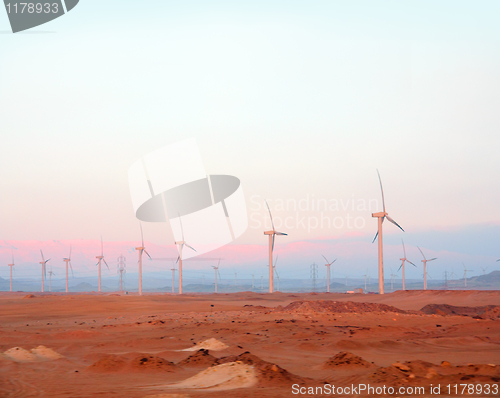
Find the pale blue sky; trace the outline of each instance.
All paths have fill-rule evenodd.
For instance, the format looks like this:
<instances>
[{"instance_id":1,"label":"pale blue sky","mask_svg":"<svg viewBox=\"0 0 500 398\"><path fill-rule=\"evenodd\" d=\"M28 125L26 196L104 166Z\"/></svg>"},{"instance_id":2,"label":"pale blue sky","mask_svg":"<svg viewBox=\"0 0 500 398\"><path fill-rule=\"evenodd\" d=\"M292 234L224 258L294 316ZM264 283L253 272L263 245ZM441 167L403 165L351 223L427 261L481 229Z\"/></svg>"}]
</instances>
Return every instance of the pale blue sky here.
<instances>
[{"instance_id":1,"label":"pale blue sky","mask_svg":"<svg viewBox=\"0 0 500 398\"><path fill-rule=\"evenodd\" d=\"M500 1L182 1L112 1L84 0L70 13L30 32L54 32L10 34L6 13L0 11L0 201L0 240L94 239L103 233L110 240L136 240L137 229L128 192L127 169L132 162L154 149L190 137L196 138L209 174L233 174L240 178L250 206L250 197L299 200L309 195L317 198L369 200L379 198L376 167L382 175L389 213L411 234L440 228L464 231L471 225L499 224L500 117ZM298 226L284 243L341 235L351 231L347 228L306 230ZM168 226L147 226L151 241L164 245L172 240ZM352 215L366 220L360 233L372 236L377 227L369 212L355 211ZM237 243L264 243L261 229L250 229ZM274 215L284 218L295 213L282 211ZM478 240L475 246L478 255L483 248ZM329 215L345 217L347 212L336 212ZM387 232L400 236L389 226ZM305 216L319 216L311 210Z\"/></svg>"}]
</instances>

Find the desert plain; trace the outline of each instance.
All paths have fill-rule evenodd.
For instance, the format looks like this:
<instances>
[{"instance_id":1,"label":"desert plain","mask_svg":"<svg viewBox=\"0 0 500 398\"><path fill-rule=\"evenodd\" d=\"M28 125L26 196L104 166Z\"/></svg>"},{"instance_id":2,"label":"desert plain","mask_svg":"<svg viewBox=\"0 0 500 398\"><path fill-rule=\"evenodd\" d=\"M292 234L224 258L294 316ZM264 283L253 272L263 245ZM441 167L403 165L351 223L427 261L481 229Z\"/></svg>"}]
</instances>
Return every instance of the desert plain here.
<instances>
[{"instance_id":1,"label":"desert plain","mask_svg":"<svg viewBox=\"0 0 500 398\"><path fill-rule=\"evenodd\" d=\"M500 386L500 291L428 291L411 290L387 294L283 293L264 294L248 292L225 294L157 294L91 293L85 294L0 292L0 397L149 397L153 398L222 397L381 396L367 391L351 391L347 394L306 394L326 385L345 388L360 385L395 387L397 392L386 396L432 396L430 388L441 385L440 396L496 396L494 385ZM447 391L444 385L491 386L483 389ZM424 394L401 393L400 387L424 387Z\"/></svg>"}]
</instances>

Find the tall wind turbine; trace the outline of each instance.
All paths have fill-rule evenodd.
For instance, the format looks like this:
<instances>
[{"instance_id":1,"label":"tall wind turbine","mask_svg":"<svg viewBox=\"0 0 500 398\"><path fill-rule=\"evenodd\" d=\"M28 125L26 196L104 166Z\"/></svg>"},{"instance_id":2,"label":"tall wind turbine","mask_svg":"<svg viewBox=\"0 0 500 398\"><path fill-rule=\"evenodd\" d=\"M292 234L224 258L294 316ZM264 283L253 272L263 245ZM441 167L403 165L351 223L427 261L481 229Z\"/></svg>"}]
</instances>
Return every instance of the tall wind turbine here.
<instances>
[{"instance_id":1,"label":"tall wind turbine","mask_svg":"<svg viewBox=\"0 0 500 398\"><path fill-rule=\"evenodd\" d=\"M63 258L64 263L65 261L66 275L66 292L68 292L68 263L71 270L73 276L73 271L71 263L71 251L72 249L70 244L70 250L69 257L67 258Z\"/></svg>"},{"instance_id":2,"label":"tall wind turbine","mask_svg":"<svg viewBox=\"0 0 500 398\"><path fill-rule=\"evenodd\" d=\"M280 278L278 273L277 270L276 265L277 267L278 255L275 260L274 265L273 267L276 274L277 280L277 291L280 291L279 282L280 282Z\"/></svg>"},{"instance_id":3,"label":"tall wind turbine","mask_svg":"<svg viewBox=\"0 0 500 398\"><path fill-rule=\"evenodd\" d=\"M382 225L385 219L386 219L395 225L399 228L404 232L403 228L394 220L390 217L386 211L385 202L382 184L380 175L377 169L377 172L381 190L383 206L383 211L376 213L372 213L372 217L378 218L378 230L373 242L378 238L378 256L379 274L378 278L379 282L379 294L384 294L384 287L383 264L383 250L382 229Z\"/></svg>"},{"instance_id":4,"label":"tall wind turbine","mask_svg":"<svg viewBox=\"0 0 500 398\"><path fill-rule=\"evenodd\" d=\"M217 277L219 276L220 280L221 278L219 270L220 262L220 258L217 265L218 266L212 266L213 270L214 268L215 276L215 293L217 293Z\"/></svg>"},{"instance_id":5,"label":"tall wind turbine","mask_svg":"<svg viewBox=\"0 0 500 398\"><path fill-rule=\"evenodd\" d=\"M46 263L51 260L49 259L45 260L44 257L42 250L40 249L41 254L42 258L42 262L38 263L42 266L42 279L41 292L44 292L44 277L46 274Z\"/></svg>"},{"instance_id":6,"label":"tall wind turbine","mask_svg":"<svg viewBox=\"0 0 500 398\"><path fill-rule=\"evenodd\" d=\"M10 290L12 293L12 276L13 268L15 264L14 265L14 260L13 251L12 253L12 263L7 265L10 267Z\"/></svg>"},{"instance_id":7,"label":"tall wind turbine","mask_svg":"<svg viewBox=\"0 0 500 398\"><path fill-rule=\"evenodd\" d=\"M49 292L51 292L51 276L56 274L52 271L52 269L48 271L49 277Z\"/></svg>"},{"instance_id":8,"label":"tall wind turbine","mask_svg":"<svg viewBox=\"0 0 500 398\"><path fill-rule=\"evenodd\" d=\"M143 252L147 254L151 261L151 257L149 254L146 250L144 244L143 232L142 228L142 224L140 224L141 236L141 246L134 249L139 252L139 295L142 295L142 256Z\"/></svg>"},{"instance_id":9,"label":"tall wind turbine","mask_svg":"<svg viewBox=\"0 0 500 398\"><path fill-rule=\"evenodd\" d=\"M101 237L101 255L95 257L98 259L98 263L95 265L98 265L99 282L98 285L98 291L101 292L101 261L105 261L104 262L108 269L109 271L109 267L107 263L104 258L103 253L103 246L102 235Z\"/></svg>"},{"instance_id":10,"label":"tall wind turbine","mask_svg":"<svg viewBox=\"0 0 500 398\"><path fill-rule=\"evenodd\" d=\"M327 292L330 292L330 266L338 259L336 259L331 262L328 261L325 256L322 255L326 262L325 266L327 267Z\"/></svg>"},{"instance_id":11,"label":"tall wind turbine","mask_svg":"<svg viewBox=\"0 0 500 398\"><path fill-rule=\"evenodd\" d=\"M468 270L465 265L466 264L462 263L464 268L464 286L467 287L467 272L471 272L474 270Z\"/></svg>"},{"instance_id":12,"label":"tall wind turbine","mask_svg":"<svg viewBox=\"0 0 500 398\"><path fill-rule=\"evenodd\" d=\"M486 267L481 267L482 271L483 271L483 275L487 274L486 273L487 268L488 270L488 266Z\"/></svg>"},{"instance_id":13,"label":"tall wind turbine","mask_svg":"<svg viewBox=\"0 0 500 398\"><path fill-rule=\"evenodd\" d=\"M269 292L273 294L274 288L274 280L273 255L275 236L277 235L284 236L288 235L285 233L279 232L275 229L271 212L268 204L266 200L266 204L269 213L272 226L273 229L269 231L265 231L264 234L269 236Z\"/></svg>"},{"instance_id":14,"label":"tall wind turbine","mask_svg":"<svg viewBox=\"0 0 500 398\"><path fill-rule=\"evenodd\" d=\"M180 215L179 216L179 220L181 229L182 239L181 241L176 241L175 243L178 247L179 254L176 263L178 262L179 264L179 294L182 294L182 253L184 246L185 246L191 249L196 252L196 250L188 244L185 241L183 230L182 221Z\"/></svg>"},{"instance_id":15,"label":"tall wind turbine","mask_svg":"<svg viewBox=\"0 0 500 398\"><path fill-rule=\"evenodd\" d=\"M396 273L395 275L392 268L390 268L391 270L391 290L392 292L394 290L393 286L395 276L396 278Z\"/></svg>"},{"instance_id":16,"label":"tall wind turbine","mask_svg":"<svg viewBox=\"0 0 500 398\"><path fill-rule=\"evenodd\" d=\"M438 258L426 259L426 258L421 249L417 246L417 247L421 253L424 259L422 260L421 260L423 264L423 268L424 286L424 290L427 290L427 278L428 274L426 270L426 268L427 262L436 260Z\"/></svg>"},{"instance_id":17,"label":"tall wind turbine","mask_svg":"<svg viewBox=\"0 0 500 398\"><path fill-rule=\"evenodd\" d=\"M406 290L405 287L405 263L406 261L415 267L417 266L406 258L406 254L405 247L403 239L402 238L402 242L404 253L404 257L400 259L402 262L402 263L398 270L402 269L402 289L403 291Z\"/></svg>"}]
</instances>

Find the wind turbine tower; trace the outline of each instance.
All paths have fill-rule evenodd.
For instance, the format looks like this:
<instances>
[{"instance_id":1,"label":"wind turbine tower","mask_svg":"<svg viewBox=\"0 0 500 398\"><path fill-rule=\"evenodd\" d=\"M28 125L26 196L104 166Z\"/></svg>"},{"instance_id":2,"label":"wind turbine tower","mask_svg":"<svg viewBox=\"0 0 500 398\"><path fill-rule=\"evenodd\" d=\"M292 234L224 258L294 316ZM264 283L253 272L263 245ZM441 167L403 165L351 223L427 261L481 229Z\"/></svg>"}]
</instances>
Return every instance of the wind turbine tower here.
<instances>
[{"instance_id":1,"label":"wind turbine tower","mask_svg":"<svg viewBox=\"0 0 500 398\"><path fill-rule=\"evenodd\" d=\"M379 294L384 294L384 287L383 264L383 248L382 229L382 225L385 219L386 219L395 225L404 232L403 228L394 220L390 217L386 211L385 204L384 194L380 175L377 169L377 172L381 190L383 206L383 211L376 213L372 213L372 217L378 218L378 230L373 242L378 238L378 263L379 273L378 277L379 287Z\"/></svg>"},{"instance_id":2,"label":"wind turbine tower","mask_svg":"<svg viewBox=\"0 0 500 398\"><path fill-rule=\"evenodd\" d=\"M41 254L42 258L42 262L38 263L42 265L42 279L41 292L44 292L44 277L46 274L46 263L51 260L49 259L45 260L44 257L42 250L40 249Z\"/></svg>"},{"instance_id":3,"label":"wind turbine tower","mask_svg":"<svg viewBox=\"0 0 500 398\"><path fill-rule=\"evenodd\" d=\"M275 274L276 274L277 280L277 291L280 291L280 285L279 287L280 278L278 273L277 270L276 265L277 267L278 255L275 260L274 266L273 266Z\"/></svg>"},{"instance_id":4,"label":"wind turbine tower","mask_svg":"<svg viewBox=\"0 0 500 398\"><path fill-rule=\"evenodd\" d=\"M336 259L331 262L328 261L325 256L322 255L326 262L325 266L327 267L327 292L330 292L330 269L331 265L338 259ZM347 283L346 284L347 286Z\"/></svg>"},{"instance_id":5,"label":"wind turbine tower","mask_svg":"<svg viewBox=\"0 0 500 398\"><path fill-rule=\"evenodd\" d=\"M145 248L144 243L143 235L142 224L140 224L141 234L141 240L142 244L140 247L136 247L135 250L140 252L139 253L139 295L142 295L142 256L143 252L147 254L151 261L151 257Z\"/></svg>"},{"instance_id":6,"label":"wind turbine tower","mask_svg":"<svg viewBox=\"0 0 500 398\"><path fill-rule=\"evenodd\" d=\"M266 200L266 205L268 209L269 214L272 226L272 230L263 232L264 234L269 236L269 292L272 293L274 292L274 281L273 254L275 238L276 235L282 236L286 236L288 234L276 231L273 221L272 215L267 201Z\"/></svg>"},{"instance_id":7,"label":"wind turbine tower","mask_svg":"<svg viewBox=\"0 0 500 398\"><path fill-rule=\"evenodd\" d=\"M424 286L424 290L427 290L427 278L428 274L426 268L427 262L436 260L438 258L426 259L426 258L421 249L417 246L417 247L421 253L424 259L422 260L421 260L423 264L423 268Z\"/></svg>"},{"instance_id":8,"label":"wind turbine tower","mask_svg":"<svg viewBox=\"0 0 500 398\"><path fill-rule=\"evenodd\" d=\"M402 244L404 252L404 257L400 259L402 262L402 263L398 270L402 269L402 289L403 291L406 290L405 287L405 262L407 262L411 264L415 267L417 266L406 258L406 254L405 247L403 239L402 240Z\"/></svg>"},{"instance_id":9,"label":"wind turbine tower","mask_svg":"<svg viewBox=\"0 0 500 398\"><path fill-rule=\"evenodd\" d=\"M465 265L466 264L462 263L464 268L464 286L467 287L467 272L471 272L474 270L468 270Z\"/></svg>"},{"instance_id":10,"label":"wind turbine tower","mask_svg":"<svg viewBox=\"0 0 500 398\"><path fill-rule=\"evenodd\" d=\"M66 292L68 292L68 263L71 270L73 276L73 271L71 263L71 253L72 249L70 244L70 252L68 258L63 258L64 263L65 261L66 275Z\"/></svg>"},{"instance_id":11,"label":"wind turbine tower","mask_svg":"<svg viewBox=\"0 0 500 398\"><path fill-rule=\"evenodd\" d=\"M220 263L220 258L217 265L218 266L212 266L213 270L214 268L215 276L215 292L216 294L218 290L216 289L218 288L217 281L217 277L221 278L220 275L219 269Z\"/></svg>"},{"instance_id":12,"label":"wind turbine tower","mask_svg":"<svg viewBox=\"0 0 500 398\"><path fill-rule=\"evenodd\" d=\"M109 271L109 267L107 263L104 258L103 253L103 246L102 235L101 237L101 255L95 257L98 259L98 263L95 265L98 265L98 287L98 291L101 292L101 261L105 261L104 262Z\"/></svg>"},{"instance_id":13,"label":"wind turbine tower","mask_svg":"<svg viewBox=\"0 0 500 398\"><path fill-rule=\"evenodd\" d=\"M48 271L49 277L49 292L51 292L51 276L56 274L52 271L52 269Z\"/></svg>"}]
</instances>

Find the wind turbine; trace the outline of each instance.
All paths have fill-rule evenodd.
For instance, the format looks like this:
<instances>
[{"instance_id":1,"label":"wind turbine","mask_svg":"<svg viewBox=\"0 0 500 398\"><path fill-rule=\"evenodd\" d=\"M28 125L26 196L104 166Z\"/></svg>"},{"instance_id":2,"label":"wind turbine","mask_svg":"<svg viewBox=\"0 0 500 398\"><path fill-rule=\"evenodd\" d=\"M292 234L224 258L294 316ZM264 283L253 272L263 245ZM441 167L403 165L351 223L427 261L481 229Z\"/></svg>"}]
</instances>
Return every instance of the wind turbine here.
<instances>
[{"instance_id":1,"label":"wind turbine","mask_svg":"<svg viewBox=\"0 0 500 398\"><path fill-rule=\"evenodd\" d=\"M39 262L39 263L42 267L42 279L41 292L44 292L44 277L46 274L46 264L49 260L50 262L50 258L46 260L44 258L42 250L40 249L41 254L42 258L42 262Z\"/></svg>"},{"instance_id":2,"label":"wind turbine","mask_svg":"<svg viewBox=\"0 0 500 398\"><path fill-rule=\"evenodd\" d=\"M215 293L217 293L217 277L218 275L221 280L221 278L219 270L220 262L220 258L217 265L218 266L212 266L213 270L214 268L215 276Z\"/></svg>"},{"instance_id":3,"label":"wind turbine","mask_svg":"<svg viewBox=\"0 0 500 398\"><path fill-rule=\"evenodd\" d=\"M365 293L367 290L367 283L368 271L368 269L366 274L364 274Z\"/></svg>"},{"instance_id":4,"label":"wind turbine","mask_svg":"<svg viewBox=\"0 0 500 398\"><path fill-rule=\"evenodd\" d=\"M252 292L254 288L254 276L256 275L252 274L251 273L252 277Z\"/></svg>"},{"instance_id":5,"label":"wind turbine","mask_svg":"<svg viewBox=\"0 0 500 398\"><path fill-rule=\"evenodd\" d=\"M103 246L102 235L101 237L101 255L95 257L98 259L98 263L95 265L98 265L99 273L99 282L98 291L101 292L101 261L105 261L104 262L108 269L109 271L109 267L107 263L104 258L103 253Z\"/></svg>"},{"instance_id":6,"label":"wind turbine","mask_svg":"<svg viewBox=\"0 0 500 398\"><path fill-rule=\"evenodd\" d=\"M394 273L392 267L390 268L391 270L391 291L395 290L393 288L394 279L396 275Z\"/></svg>"},{"instance_id":7,"label":"wind turbine","mask_svg":"<svg viewBox=\"0 0 500 398\"><path fill-rule=\"evenodd\" d=\"M325 266L327 267L327 292L330 292L330 266L338 259L336 259L331 262L328 261L324 255L322 255L326 262Z\"/></svg>"},{"instance_id":8,"label":"wind turbine","mask_svg":"<svg viewBox=\"0 0 500 398\"><path fill-rule=\"evenodd\" d=\"M72 275L73 277L73 271L71 263L71 253L72 249L70 244L70 250L69 257L67 258L63 258L63 260L66 264L66 292L68 292L68 264L71 269Z\"/></svg>"},{"instance_id":9,"label":"wind turbine","mask_svg":"<svg viewBox=\"0 0 500 398\"><path fill-rule=\"evenodd\" d=\"M264 234L269 236L269 292L273 294L274 288L274 282L273 275L274 277L273 259L273 255L275 236L278 235L282 235L286 236L286 233L279 232L275 229L271 212L268 204L266 200L266 204L269 213L272 226L273 229L269 231L265 231Z\"/></svg>"},{"instance_id":10,"label":"wind turbine","mask_svg":"<svg viewBox=\"0 0 500 398\"><path fill-rule=\"evenodd\" d=\"M483 275L487 274L486 273L487 268L488 270L488 266L486 267L481 267L482 271L483 271Z\"/></svg>"},{"instance_id":11,"label":"wind turbine","mask_svg":"<svg viewBox=\"0 0 500 398\"><path fill-rule=\"evenodd\" d=\"M415 267L417 266L406 258L406 254L405 247L403 239L402 238L402 242L404 253L404 257L400 259L402 262L402 263L398 270L402 269L402 289L403 291L406 290L405 287L405 263L406 261Z\"/></svg>"},{"instance_id":12,"label":"wind turbine","mask_svg":"<svg viewBox=\"0 0 500 398\"><path fill-rule=\"evenodd\" d=\"M424 259L422 260L421 260L423 264L423 268L424 286L424 290L427 290L427 278L428 272L427 274L426 268L427 262L436 260L438 258L426 259L426 258L421 249L417 246L417 247L421 253Z\"/></svg>"},{"instance_id":13,"label":"wind turbine","mask_svg":"<svg viewBox=\"0 0 500 398\"><path fill-rule=\"evenodd\" d=\"M382 184L380 175L377 169L377 171L382 195L383 211L376 213L372 213L372 217L378 218L378 230L372 243L378 238L378 252L379 274L378 278L379 282L379 294L384 294L384 287L383 264L383 250L382 229L382 225L385 219L386 219L395 225L399 228L404 232L403 228L394 220L390 217L386 211L385 206L385 202Z\"/></svg>"},{"instance_id":14,"label":"wind turbine","mask_svg":"<svg viewBox=\"0 0 500 398\"><path fill-rule=\"evenodd\" d=\"M186 246L196 252L196 250L188 244L185 242L182 224L182 220L179 214L179 220L181 229L182 239L181 241L176 241L175 243L178 247L179 254L176 263L178 262L179 264L179 294L182 294L182 253L184 246Z\"/></svg>"},{"instance_id":15,"label":"wind turbine","mask_svg":"<svg viewBox=\"0 0 500 398\"><path fill-rule=\"evenodd\" d=\"M274 265L273 267L276 274L278 284L277 285L277 291L280 291L279 282L280 282L280 278L278 273L277 270L276 265L277 267L278 255L275 260Z\"/></svg>"},{"instance_id":16,"label":"wind turbine","mask_svg":"<svg viewBox=\"0 0 500 398\"><path fill-rule=\"evenodd\" d=\"M51 276L56 274L52 271L52 269L48 271L49 277L49 290L51 293Z\"/></svg>"},{"instance_id":17,"label":"wind turbine","mask_svg":"<svg viewBox=\"0 0 500 398\"><path fill-rule=\"evenodd\" d=\"M146 250L144 244L143 232L142 228L142 224L140 224L141 236L141 246L134 249L139 252L139 295L142 295L142 256L143 252L145 252L151 260L151 256L149 254Z\"/></svg>"},{"instance_id":18,"label":"wind turbine","mask_svg":"<svg viewBox=\"0 0 500 398\"><path fill-rule=\"evenodd\" d=\"M12 253L12 263L7 265L10 267L10 290L12 293L12 274L13 268L15 264L14 265L14 260L13 251Z\"/></svg>"},{"instance_id":19,"label":"wind turbine","mask_svg":"<svg viewBox=\"0 0 500 398\"><path fill-rule=\"evenodd\" d=\"M462 263L464 268L464 284L466 288L467 286L467 272L471 272L474 270L470 270L466 269L466 267L464 263Z\"/></svg>"}]
</instances>

